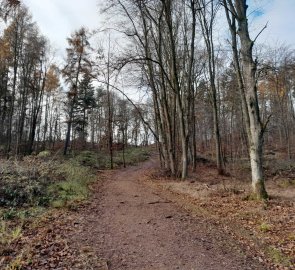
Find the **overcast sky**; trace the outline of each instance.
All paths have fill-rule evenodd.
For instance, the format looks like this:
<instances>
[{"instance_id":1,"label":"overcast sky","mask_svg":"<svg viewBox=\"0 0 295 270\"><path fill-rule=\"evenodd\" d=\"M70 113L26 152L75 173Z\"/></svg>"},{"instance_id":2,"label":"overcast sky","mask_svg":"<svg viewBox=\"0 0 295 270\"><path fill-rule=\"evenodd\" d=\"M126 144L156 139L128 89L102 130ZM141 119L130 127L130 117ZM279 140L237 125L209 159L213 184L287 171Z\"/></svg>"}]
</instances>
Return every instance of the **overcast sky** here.
<instances>
[{"instance_id":1,"label":"overcast sky","mask_svg":"<svg viewBox=\"0 0 295 270\"><path fill-rule=\"evenodd\" d=\"M29 8L33 16L33 20L37 22L43 34L48 37L55 48L59 50L57 54L61 55L64 51L66 47L66 37L69 37L72 32L83 26L93 29L101 26L101 17L99 14L99 2L105 2L102 0L22 0ZM258 40L262 43L266 43L271 44L279 42L285 44L295 45L295 0L250 0L250 6L249 11L253 11L251 22L251 27L254 32L260 30L268 21L268 26Z\"/></svg>"},{"instance_id":2,"label":"overcast sky","mask_svg":"<svg viewBox=\"0 0 295 270\"><path fill-rule=\"evenodd\" d=\"M98 4L99 0L22 0L29 9L33 16L33 20L37 22L42 34L46 36L51 42L54 47L59 50L58 54L63 53L67 45L66 37L69 37L72 32L78 29L82 26L84 26L90 29L95 29L102 23L99 14L99 8Z\"/></svg>"}]
</instances>

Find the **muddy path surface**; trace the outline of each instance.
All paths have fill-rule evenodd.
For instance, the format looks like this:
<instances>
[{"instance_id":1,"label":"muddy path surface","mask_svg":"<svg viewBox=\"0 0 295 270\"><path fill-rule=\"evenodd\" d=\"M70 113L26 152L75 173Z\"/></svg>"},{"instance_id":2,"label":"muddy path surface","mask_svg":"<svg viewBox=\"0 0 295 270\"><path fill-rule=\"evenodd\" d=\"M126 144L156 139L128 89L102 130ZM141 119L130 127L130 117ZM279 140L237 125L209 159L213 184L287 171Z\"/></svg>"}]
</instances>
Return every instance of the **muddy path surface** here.
<instances>
[{"instance_id":1,"label":"muddy path surface","mask_svg":"<svg viewBox=\"0 0 295 270\"><path fill-rule=\"evenodd\" d=\"M145 173L157 165L157 160L151 160L135 166L107 173L102 184L98 184L93 187L94 191L93 197L89 204L81 210L80 217L76 224L77 228L71 238L74 245L81 249L89 247L101 258L105 261L105 269L116 270L170 270L177 269L186 270L209 269L266 269L263 265L249 257L240 247L236 246L233 239L210 221L200 217L194 217L170 198L168 199L158 191L154 190L140 181Z\"/></svg>"}]
</instances>

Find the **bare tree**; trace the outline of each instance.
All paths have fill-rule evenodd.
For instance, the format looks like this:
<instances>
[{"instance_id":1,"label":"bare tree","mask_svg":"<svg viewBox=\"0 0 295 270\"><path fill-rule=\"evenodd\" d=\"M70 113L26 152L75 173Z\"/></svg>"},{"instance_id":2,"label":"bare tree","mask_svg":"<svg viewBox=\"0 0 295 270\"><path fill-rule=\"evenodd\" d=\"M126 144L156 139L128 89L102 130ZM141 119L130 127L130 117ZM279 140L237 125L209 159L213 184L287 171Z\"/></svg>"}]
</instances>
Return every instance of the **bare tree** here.
<instances>
[{"instance_id":1,"label":"bare tree","mask_svg":"<svg viewBox=\"0 0 295 270\"><path fill-rule=\"evenodd\" d=\"M224 164L222 155L221 140L220 136L219 119L219 114L217 101L216 72L216 61L214 41L214 36L213 38L214 30L214 26L216 15L218 11L219 7L219 3L211 0L197 0L197 13L198 17L201 27L202 33L206 46L208 61L207 63L208 67L210 85L211 95L211 100L213 112L214 131L215 141L215 151L217 168L219 174L224 174Z\"/></svg>"},{"instance_id":2,"label":"bare tree","mask_svg":"<svg viewBox=\"0 0 295 270\"><path fill-rule=\"evenodd\" d=\"M265 188L263 166L263 136L266 125L262 123L260 115L258 102L256 74L257 70L257 62L253 56L253 48L256 37L253 41L250 37L247 15L247 0L223 0L224 7L232 36L232 44L235 66L240 89L241 96L248 141L252 176L252 186L254 195L259 199L263 199L267 198L267 193ZM237 35L238 35L240 42L241 59L238 58Z\"/></svg>"}]
</instances>

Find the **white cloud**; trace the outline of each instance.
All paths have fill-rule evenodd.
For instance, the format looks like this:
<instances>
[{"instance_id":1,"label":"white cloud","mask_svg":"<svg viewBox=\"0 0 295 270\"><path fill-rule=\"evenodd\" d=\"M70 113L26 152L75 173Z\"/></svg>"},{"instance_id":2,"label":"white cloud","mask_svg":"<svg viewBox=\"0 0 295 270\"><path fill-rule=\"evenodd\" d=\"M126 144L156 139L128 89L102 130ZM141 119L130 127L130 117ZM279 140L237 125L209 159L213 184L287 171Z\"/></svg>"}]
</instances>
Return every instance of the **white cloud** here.
<instances>
[{"instance_id":1,"label":"white cloud","mask_svg":"<svg viewBox=\"0 0 295 270\"><path fill-rule=\"evenodd\" d=\"M62 56L67 45L66 37L69 37L72 32L78 29L82 26L92 29L98 27L100 22L99 9L97 5L97 0L22 0L29 9L33 16L33 20L36 21L41 31L51 42L58 51L58 55Z\"/></svg>"},{"instance_id":2,"label":"white cloud","mask_svg":"<svg viewBox=\"0 0 295 270\"><path fill-rule=\"evenodd\" d=\"M59 49L58 56L64 54L67 44L66 39L74 31L82 26L86 26L90 29L94 29L102 26L102 20L99 11L99 5L106 2L102 0L23 0L33 15L33 19L37 22L43 34L48 37L54 46ZM249 0L249 12L254 12L250 17L251 35L253 39L268 21L268 26L258 39L259 43L270 44L276 43L278 40L282 43L295 45L295 0ZM226 30L227 25L225 20L224 23L219 25L218 29L220 33Z\"/></svg>"},{"instance_id":3,"label":"white cloud","mask_svg":"<svg viewBox=\"0 0 295 270\"><path fill-rule=\"evenodd\" d=\"M269 24L263 33L259 38L259 42L262 43L273 44L278 42L295 46L295 35L294 31L295 27L295 0L272 0L267 2L263 7L264 14L260 16L255 18L253 22L255 25L255 31L257 32L261 30L264 25Z\"/></svg>"}]
</instances>

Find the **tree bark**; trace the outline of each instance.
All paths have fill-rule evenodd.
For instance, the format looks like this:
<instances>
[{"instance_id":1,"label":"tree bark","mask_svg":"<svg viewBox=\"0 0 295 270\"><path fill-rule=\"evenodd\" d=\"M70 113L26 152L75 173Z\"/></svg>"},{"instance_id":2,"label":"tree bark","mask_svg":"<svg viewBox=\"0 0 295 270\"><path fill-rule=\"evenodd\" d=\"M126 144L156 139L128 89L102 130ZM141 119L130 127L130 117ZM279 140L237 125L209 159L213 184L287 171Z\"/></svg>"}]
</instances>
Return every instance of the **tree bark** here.
<instances>
[{"instance_id":1,"label":"tree bark","mask_svg":"<svg viewBox=\"0 0 295 270\"><path fill-rule=\"evenodd\" d=\"M256 78L257 64L253 57L253 49L254 41L251 40L249 33L247 15L247 7L246 0L234 0L234 5L232 0L223 0L226 11L228 21L232 35L232 41L236 40L235 33L237 33L239 37L241 46L241 66L239 65L237 57L237 48L233 46L234 55L234 59L236 63L236 68L239 80L243 107L243 111L246 112L246 125L248 138L252 180L252 188L254 196L258 199L266 199L268 196L265 188L263 166L263 139L264 127L261 121L258 103ZM236 31L235 22L236 20L238 24L238 31ZM229 10L232 15L232 22L230 18Z\"/></svg>"}]
</instances>

